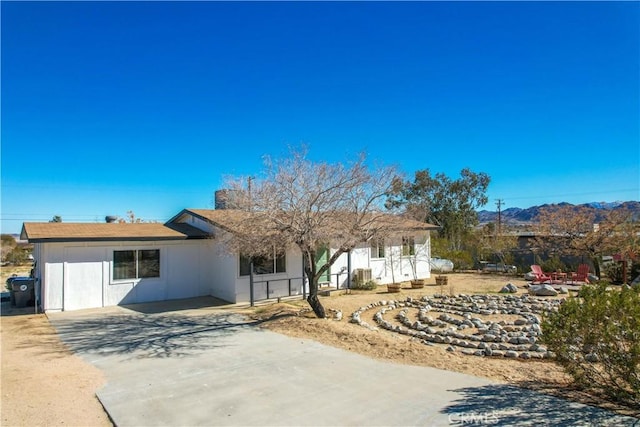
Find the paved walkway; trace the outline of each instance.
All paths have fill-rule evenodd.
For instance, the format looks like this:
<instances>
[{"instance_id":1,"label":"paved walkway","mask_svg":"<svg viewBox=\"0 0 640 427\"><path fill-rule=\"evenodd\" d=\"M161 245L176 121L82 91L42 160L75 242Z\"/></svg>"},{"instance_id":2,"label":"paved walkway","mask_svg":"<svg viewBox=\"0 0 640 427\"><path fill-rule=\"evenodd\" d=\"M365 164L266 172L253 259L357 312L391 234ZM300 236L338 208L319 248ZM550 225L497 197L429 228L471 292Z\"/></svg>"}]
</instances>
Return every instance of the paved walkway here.
<instances>
[{"instance_id":1,"label":"paved walkway","mask_svg":"<svg viewBox=\"0 0 640 427\"><path fill-rule=\"evenodd\" d=\"M307 340L292 338L261 330L233 312L199 310L180 312L130 311L119 307L80 313L60 313L49 316L62 339L84 358L105 372L107 383L97 394L116 426L208 425L285 426L445 426L453 425L596 426L640 425L640 420L615 415L606 411L472 376L425 367L410 366L383 362ZM474 357L469 363L481 363Z\"/></svg>"}]
</instances>

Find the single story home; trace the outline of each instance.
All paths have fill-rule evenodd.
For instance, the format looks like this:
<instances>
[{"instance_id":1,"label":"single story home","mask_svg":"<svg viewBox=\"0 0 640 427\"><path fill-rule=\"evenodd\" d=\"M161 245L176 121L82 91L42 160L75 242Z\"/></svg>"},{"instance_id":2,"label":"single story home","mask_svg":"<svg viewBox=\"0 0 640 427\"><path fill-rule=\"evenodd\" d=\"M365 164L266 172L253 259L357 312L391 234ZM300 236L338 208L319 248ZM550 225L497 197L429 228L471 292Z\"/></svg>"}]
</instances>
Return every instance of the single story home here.
<instances>
[{"instance_id":1,"label":"single story home","mask_svg":"<svg viewBox=\"0 0 640 427\"><path fill-rule=\"evenodd\" d=\"M34 276L37 280L36 298L42 311L61 311L205 296L213 296L232 303L255 301L281 297L306 294L309 286L304 274L301 254L297 247L288 247L284 255L254 259L253 275L247 258L226 248L220 233L232 233L229 227L238 211L227 209L184 209L164 224L152 223L24 223L20 237L34 244ZM340 288L348 287L352 280L374 280L381 284L430 277L430 231L438 227L429 224L398 218L399 235L391 241L364 243L340 257L321 281L325 284ZM318 252L318 262L322 263L334 250L330 246ZM250 294L250 281L253 281L253 295Z\"/></svg>"}]
</instances>

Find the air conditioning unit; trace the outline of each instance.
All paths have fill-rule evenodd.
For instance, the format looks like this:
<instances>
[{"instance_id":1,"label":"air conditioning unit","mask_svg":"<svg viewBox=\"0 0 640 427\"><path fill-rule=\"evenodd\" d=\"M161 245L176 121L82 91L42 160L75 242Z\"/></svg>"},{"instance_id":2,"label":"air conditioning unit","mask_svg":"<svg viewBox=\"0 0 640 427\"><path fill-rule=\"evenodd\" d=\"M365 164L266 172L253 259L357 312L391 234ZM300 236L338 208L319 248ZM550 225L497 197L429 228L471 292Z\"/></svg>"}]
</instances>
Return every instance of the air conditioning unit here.
<instances>
[{"instance_id":1,"label":"air conditioning unit","mask_svg":"<svg viewBox=\"0 0 640 427\"><path fill-rule=\"evenodd\" d=\"M364 283L371 280L372 278L372 270L369 268L358 268L360 269L356 269L356 280L361 283Z\"/></svg>"}]
</instances>

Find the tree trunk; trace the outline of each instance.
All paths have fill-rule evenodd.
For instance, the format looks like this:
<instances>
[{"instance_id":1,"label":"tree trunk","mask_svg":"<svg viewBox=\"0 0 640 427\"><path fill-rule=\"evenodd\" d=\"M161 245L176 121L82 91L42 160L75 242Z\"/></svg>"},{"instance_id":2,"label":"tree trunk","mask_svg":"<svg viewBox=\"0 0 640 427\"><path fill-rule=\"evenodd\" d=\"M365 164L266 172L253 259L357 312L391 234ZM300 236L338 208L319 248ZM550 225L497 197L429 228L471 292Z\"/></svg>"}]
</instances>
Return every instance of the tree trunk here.
<instances>
[{"instance_id":1,"label":"tree trunk","mask_svg":"<svg viewBox=\"0 0 640 427\"><path fill-rule=\"evenodd\" d=\"M317 280L311 280L310 285L309 296L307 297L307 301L318 318L325 318L326 314L325 310L318 297L318 285Z\"/></svg>"},{"instance_id":2,"label":"tree trunk","mask_svg":"<svg viewBox=\"0 0 640 427\"><path fill-rule=\"evenodd\" d=\"M307 298L307 301L318 318L325 318L326 314L325 310L318 297L318 283L317 270L315 262L316 253L315 250L303 247L300 248L304 255L304 268L307 279L309 282L309 294Z\"/></svg>"},{"instance_id":3,"label":"tree trunk","mask_svg":"<svg viewBox=\"0 0 640 427\"><path fill-rule=\"evenodd\" d=\"M600 261L599 257L595 256L592 256L591 259L594 266L594 273L597 277L601 278Z\"/></svg>"}]
</instances>

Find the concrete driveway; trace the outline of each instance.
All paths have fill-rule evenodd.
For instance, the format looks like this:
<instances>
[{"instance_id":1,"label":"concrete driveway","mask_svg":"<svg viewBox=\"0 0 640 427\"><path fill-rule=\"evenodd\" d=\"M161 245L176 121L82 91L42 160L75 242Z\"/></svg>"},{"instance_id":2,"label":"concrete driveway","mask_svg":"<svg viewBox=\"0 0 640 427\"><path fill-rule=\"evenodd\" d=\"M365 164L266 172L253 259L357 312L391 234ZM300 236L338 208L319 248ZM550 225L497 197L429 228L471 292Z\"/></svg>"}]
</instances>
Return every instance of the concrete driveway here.
<instances>
[{"instance_id":1,"label":"concrete driveway","mask_svg":"<svg viewBox=\"0 0 640 427\"><path fill-rule=\"evenodd\" d=\"M606 411L472 376L425 367L416 367L383 362L306 340L293 338L262 330L233 311L204 308L180 311L163 311L162 306L142 305L133 310L119 307L89 311L52 314L50 319L64 341L80 355L105 373L108 383L96 394L117 426L203 425L308 426L367 426L530 425L569 426L639 425L639 420L615 415ZM469 357L469 363L482 363L479 359Z\"/></svg>"}]
</instances>

